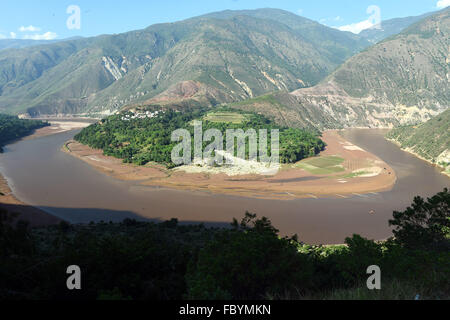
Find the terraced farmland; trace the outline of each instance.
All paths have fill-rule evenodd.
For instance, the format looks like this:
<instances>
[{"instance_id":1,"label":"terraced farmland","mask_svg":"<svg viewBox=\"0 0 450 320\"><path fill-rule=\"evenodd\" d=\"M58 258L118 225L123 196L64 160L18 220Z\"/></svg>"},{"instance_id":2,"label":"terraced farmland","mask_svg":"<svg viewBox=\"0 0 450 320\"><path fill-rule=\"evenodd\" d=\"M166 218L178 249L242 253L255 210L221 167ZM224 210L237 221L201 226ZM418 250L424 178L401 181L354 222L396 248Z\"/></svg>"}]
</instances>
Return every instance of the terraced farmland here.
<instances>
[{"instance_id":1,"label":"terraced farmland","mask_svg":"<svg viewBox=\"0 0 450 320\"><path fill-rule=\"evenodd\" d=\"M244 122L248 117L244 114L229 112L215 112L207 114L204 118L204 120L216 123L229 123L240 124Z\"/></svg>"}]
</instances>

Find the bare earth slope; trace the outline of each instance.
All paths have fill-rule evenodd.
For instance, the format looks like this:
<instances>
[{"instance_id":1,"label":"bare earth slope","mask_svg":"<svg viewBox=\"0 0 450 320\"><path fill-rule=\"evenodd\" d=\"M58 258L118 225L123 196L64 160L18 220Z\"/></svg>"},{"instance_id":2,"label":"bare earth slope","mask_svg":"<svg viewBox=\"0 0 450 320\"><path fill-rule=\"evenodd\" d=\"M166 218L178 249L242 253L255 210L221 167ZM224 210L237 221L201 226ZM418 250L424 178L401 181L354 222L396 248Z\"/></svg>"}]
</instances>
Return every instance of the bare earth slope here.
<instances>
[{"instance_id":1,"label":"bare earth slope","mask_svg":"<svg viewBox=\"0 0 450 320\"><path fill-rule=\"evenodd\" d=\"M275 106L272 116L281 123L288 124L295 118L302 119L297 126L315 126L319 128L363 127L388 127L425 121L447 109L450 104L450 9L446 9L413 25L398 35L375 45L351 58L317 86L297 90L291 93L279 93L270 95L262 99L251 100L235 107L255 111L269 112Z\"/></svg>"}]
</instances>

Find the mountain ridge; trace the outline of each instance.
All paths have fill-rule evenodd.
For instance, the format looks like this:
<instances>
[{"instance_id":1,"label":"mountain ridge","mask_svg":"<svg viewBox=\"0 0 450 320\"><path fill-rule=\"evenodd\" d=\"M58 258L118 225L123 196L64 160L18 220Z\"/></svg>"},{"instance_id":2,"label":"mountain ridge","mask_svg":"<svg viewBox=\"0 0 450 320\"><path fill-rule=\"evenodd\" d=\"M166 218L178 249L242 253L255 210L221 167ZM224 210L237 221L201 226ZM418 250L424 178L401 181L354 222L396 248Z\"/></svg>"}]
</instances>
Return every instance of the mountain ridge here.
<instances>
[{"instance_id":1,"label":"mountain ridge","mask_svg":"<svg viewBox=\"0 0 450 320\"><path fill-rule=\"evenodd\" d=\"M366 39L370 42L375 44L388 38L395 35L400 33L412 25L424 19L429 16L433 15L439 12L429 12L421 15L396 18L385 20L378 24L370 28L361 31L358 35Z\"/></svg>"},{"instance_id":2,"label":"mountain ridge","mask_svg":"<svg viewBox=\"0 0 450 320\"><path fill-rule=\"evenodd\" d=\"M220 99L217 103L226 103L242 100L277 90L291 90L316 84L354 53L365 47L368 43L348 33L332 29L290 13L284 13L291 18L291 26L296 20L300 28L308 28L312 32L309 36L281 22L245 15L237 15L227 19L207 17L197 17L178 22L152 25L145 29L116 35L107 35L70 41L39 47L0 51L0 110L15 113L28 113L32 116L65 113L86 114L90 113L109 114L127 105L144 102L151 99L174 86L185 81L198 81L207 89L212 87ZM320 39L315 39L314 33L327 33L329 38L341 37L335 41L339 46L327 43L322 44ZM263 16L271 12L266 9L260 12Z\"/></svg>"},{"instance_id":3,"label":"mountain ridge","mask_svg":"<svg viewBox=\"0 0 450 320\"><path fill-rule=\"evenodd\" d=\"M448 59L442 63L441 59L448 47L448 10L443 10L409 26L398 35L389 37L370 47L360 36L327 27L309 19L279 9L254 10L217 12L173 23L156 24L141 30L56 43L51 45L0 51L0 110L12 113L27 113L31 116L67 114L106 116L119 110L145 106L170 105L180 109L198 106L212 106L226 104L271 115L283 125L321 129L351 127L388 127L425 121L446 109L450 98L445 90L448 80ZM437 24L442 24L438 32L434 31ZM428 26L426 30L419 30L422 24Z\"/></svg>"},{"instance_id":4,"label":"mountain ridge","mask_svg":"<svg viewBox=\"0 0 450 320\"><path fill-rule=\"evenodd\" d=\"M272 107L282 106L284 114L290 114L282 119L274 113L281 123L290 122L294 118L304 117L308 125L316 124L319 129L353 127L389 127L424 122L449 108L450 94L448 90L450 78L450 8L440 12L412 25L398 35L387 39L371 47L352 57L316 86L296 90L291 93L278 93L264 101L246 102L244 107L248 110L263 110L268 113ZM322 121L325 115L329 118L326 122Z\"/></svg>"}]
</instances>

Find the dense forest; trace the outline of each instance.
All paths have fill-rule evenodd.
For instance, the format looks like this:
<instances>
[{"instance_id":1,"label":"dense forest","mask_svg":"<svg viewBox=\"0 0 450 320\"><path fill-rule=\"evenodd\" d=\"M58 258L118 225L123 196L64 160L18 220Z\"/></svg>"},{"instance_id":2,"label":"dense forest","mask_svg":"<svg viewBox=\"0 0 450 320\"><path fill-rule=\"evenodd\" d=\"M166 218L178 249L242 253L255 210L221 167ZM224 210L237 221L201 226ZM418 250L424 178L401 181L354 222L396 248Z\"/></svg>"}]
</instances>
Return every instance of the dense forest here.
<instances>
[{"instance_id":1,"label":"dense forest","mask_svg":"<svg viewBox=\"0 0 450 320\"><path fill-rule=\"evenodd\" d=\"M46 299L63 300L142 300L207 299L412 299L450 299L450 192L446 189L429 199L415 198L413 204L403 212L394 212L391 222L395 237L383 242L377 242L355 235L347 239L345 245L313 246L301 242L298 237L281 237L268 219L247 213L240 223L235 220L229 228L207 228L202 225L181 225L175 220L155 224L126 219L121 223L92 223L88 225L71 225L65 222L55 226L30 230L23 221L12 227L12 215L5 212L0 213L0 300ZM82 290L68 291L66 285L66 268L76 263L82 270ZM367 290L367 266L378 265L382 271L381 290Z\"/></svg>"},{"instance_id":2,"label":"dense forest","mask_svg":"<svg viewBox=\"0 0 450 320\"><path fill-rule=\"evenodd\" d=\"M268 129L268 144L270 156L270 129L278 129L280 133L280 162L285 163L293 163L308 157L314 156L324 149L325 143L319 138L318 133L278 126L262 115L229 109L225 107L214 111L218 112L242 115L241 122L215 121L208 120L208 113L206 109L193 110L181 113L169 110L152 118L132 118L133 113L123 113L109 117L82 130L79 134L75 136L75 140L96 149L102 149L106 155L112 156L122 159L127 163L134 163L140 165L144 165L150 162L164 163L167 167L175 166L171 160L172 149L179 143L171 141L172 132L178 129L187 129L194 136L193 120L202 120L204 131L214 128L220 130L225 138L226 129L253 129L257 131L264 129ZM204 142L203 148L208 144ZM247 157L248 155L248 142L247 144Z\"/></svg>"},{"instance_id":3,"label":"dense forest","mask_svg":"<svg viewBox=\"0 0 450 320\"><path fill-rule=\"evenodd\" d=\"M0 154L3 150L2 147L8 143L16 139L26 136L30 134L37 129L48 125L48 123L37 120L30 120L20 119L16 116L13 116L0 114Z\"/></svg>"}]
</instances>

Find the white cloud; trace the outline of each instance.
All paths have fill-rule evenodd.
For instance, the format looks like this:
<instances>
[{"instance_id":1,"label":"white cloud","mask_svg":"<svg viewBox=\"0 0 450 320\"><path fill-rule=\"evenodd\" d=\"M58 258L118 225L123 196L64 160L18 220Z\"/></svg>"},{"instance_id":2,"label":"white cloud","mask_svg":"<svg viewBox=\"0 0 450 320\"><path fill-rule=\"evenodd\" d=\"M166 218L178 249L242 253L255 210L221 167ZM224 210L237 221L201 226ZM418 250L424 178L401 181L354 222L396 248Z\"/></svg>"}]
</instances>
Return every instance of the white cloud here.
<instances>
[{"instance_id":1,"label":"white cloud","mask_svg":"<svg viewBox=\"0 0 450 320\"><path fill-rule=\"evenodd\" d=\"M340 21L343 19L339 16L336 16L334 19L334 21Z\"/></svg>"},{"instance_id":2,"label":"white cloud","mask_svg":"<svg viewBox=\"0 0 450 320\"><path fill-rule=\"evenodd\" d=\"M16 39L17 35L15 32L10 32L10 36L12 39Z\"/></svg>"},{"instance_id":3,"label":"white cloud","mask_svg":"<svg viewBox=\"0 0 450 320\"><path fill-rule=\"evenodd\" d=\"M303 14L303 9L298 9L297 12L300 16L301 15Z\"/></svg>"},{"instance_id":4,"label":"white cloud","mask_svg":"<svg viewBox=\"0 0 450 320\"><path fill-rule=\"evenodd\" d=\"M4 39L7 37L2 34L0 34L0 39Z\"/></svg>"},{"instance_id":5,"label":"white cloud","mask_svg":"<svg viewBox=\"0 0 450 320\"><path fill-rule=\"evenodd\" d=\"M23 35L22 39L33 40L52 40L56 38L57 38L57 34L53 32L46 32L41 34L35 33L43 30L39 27L33 26L34 25L32 25L26 26L21 26L18 30L21 32L32 32L32 34L27 34ZM14 38L18 35L14 34L16 33L10 32L11 38Z\"/></svg>"},{"instance_id":6,"label":"white cloud","mask_svg":"<svg viewBox=\"0 0 450 320\"><path fill-rule=\"evenodd\" d=\"M23 26L22 25L19 29L20 32L36 32L41 31L41 28L33 26L34 25L31 25L27 27Z\"/></svg>"},{"instance_id":7,"label":"white cloud","mask_svg":"<svg viewBox=\"0 0 450 320\"><path fill-rule=\"evenodd\" d=\"M342 31L349 31L353 33L358 34L363 30L368 29L374 26L375 24L368 19L360 22L342 26L336 28Z\"/></svg>"},{"instance_id":8,"label":"white cloud","mask_svg":"<svg viewBox=\"0 0 450 320\"><path fill-rule=\"evenodd\" d=\"M40 34L26 35L22 38L24 39L37 40L52 40L56 38L57 38L57 34L53 32L47 32L43 34Z\"/></svg>"},{"instance_id":9,"label":"white cloud","mask_svg":"<svg viewBox=\"0 0 450 320\"><path fill-rule=\"evenodd\" d=\"M446 7L450 6L450 0L441 0L437 2L436 7L440 9L446 8Z\"/></svg>"}]
</instances>

